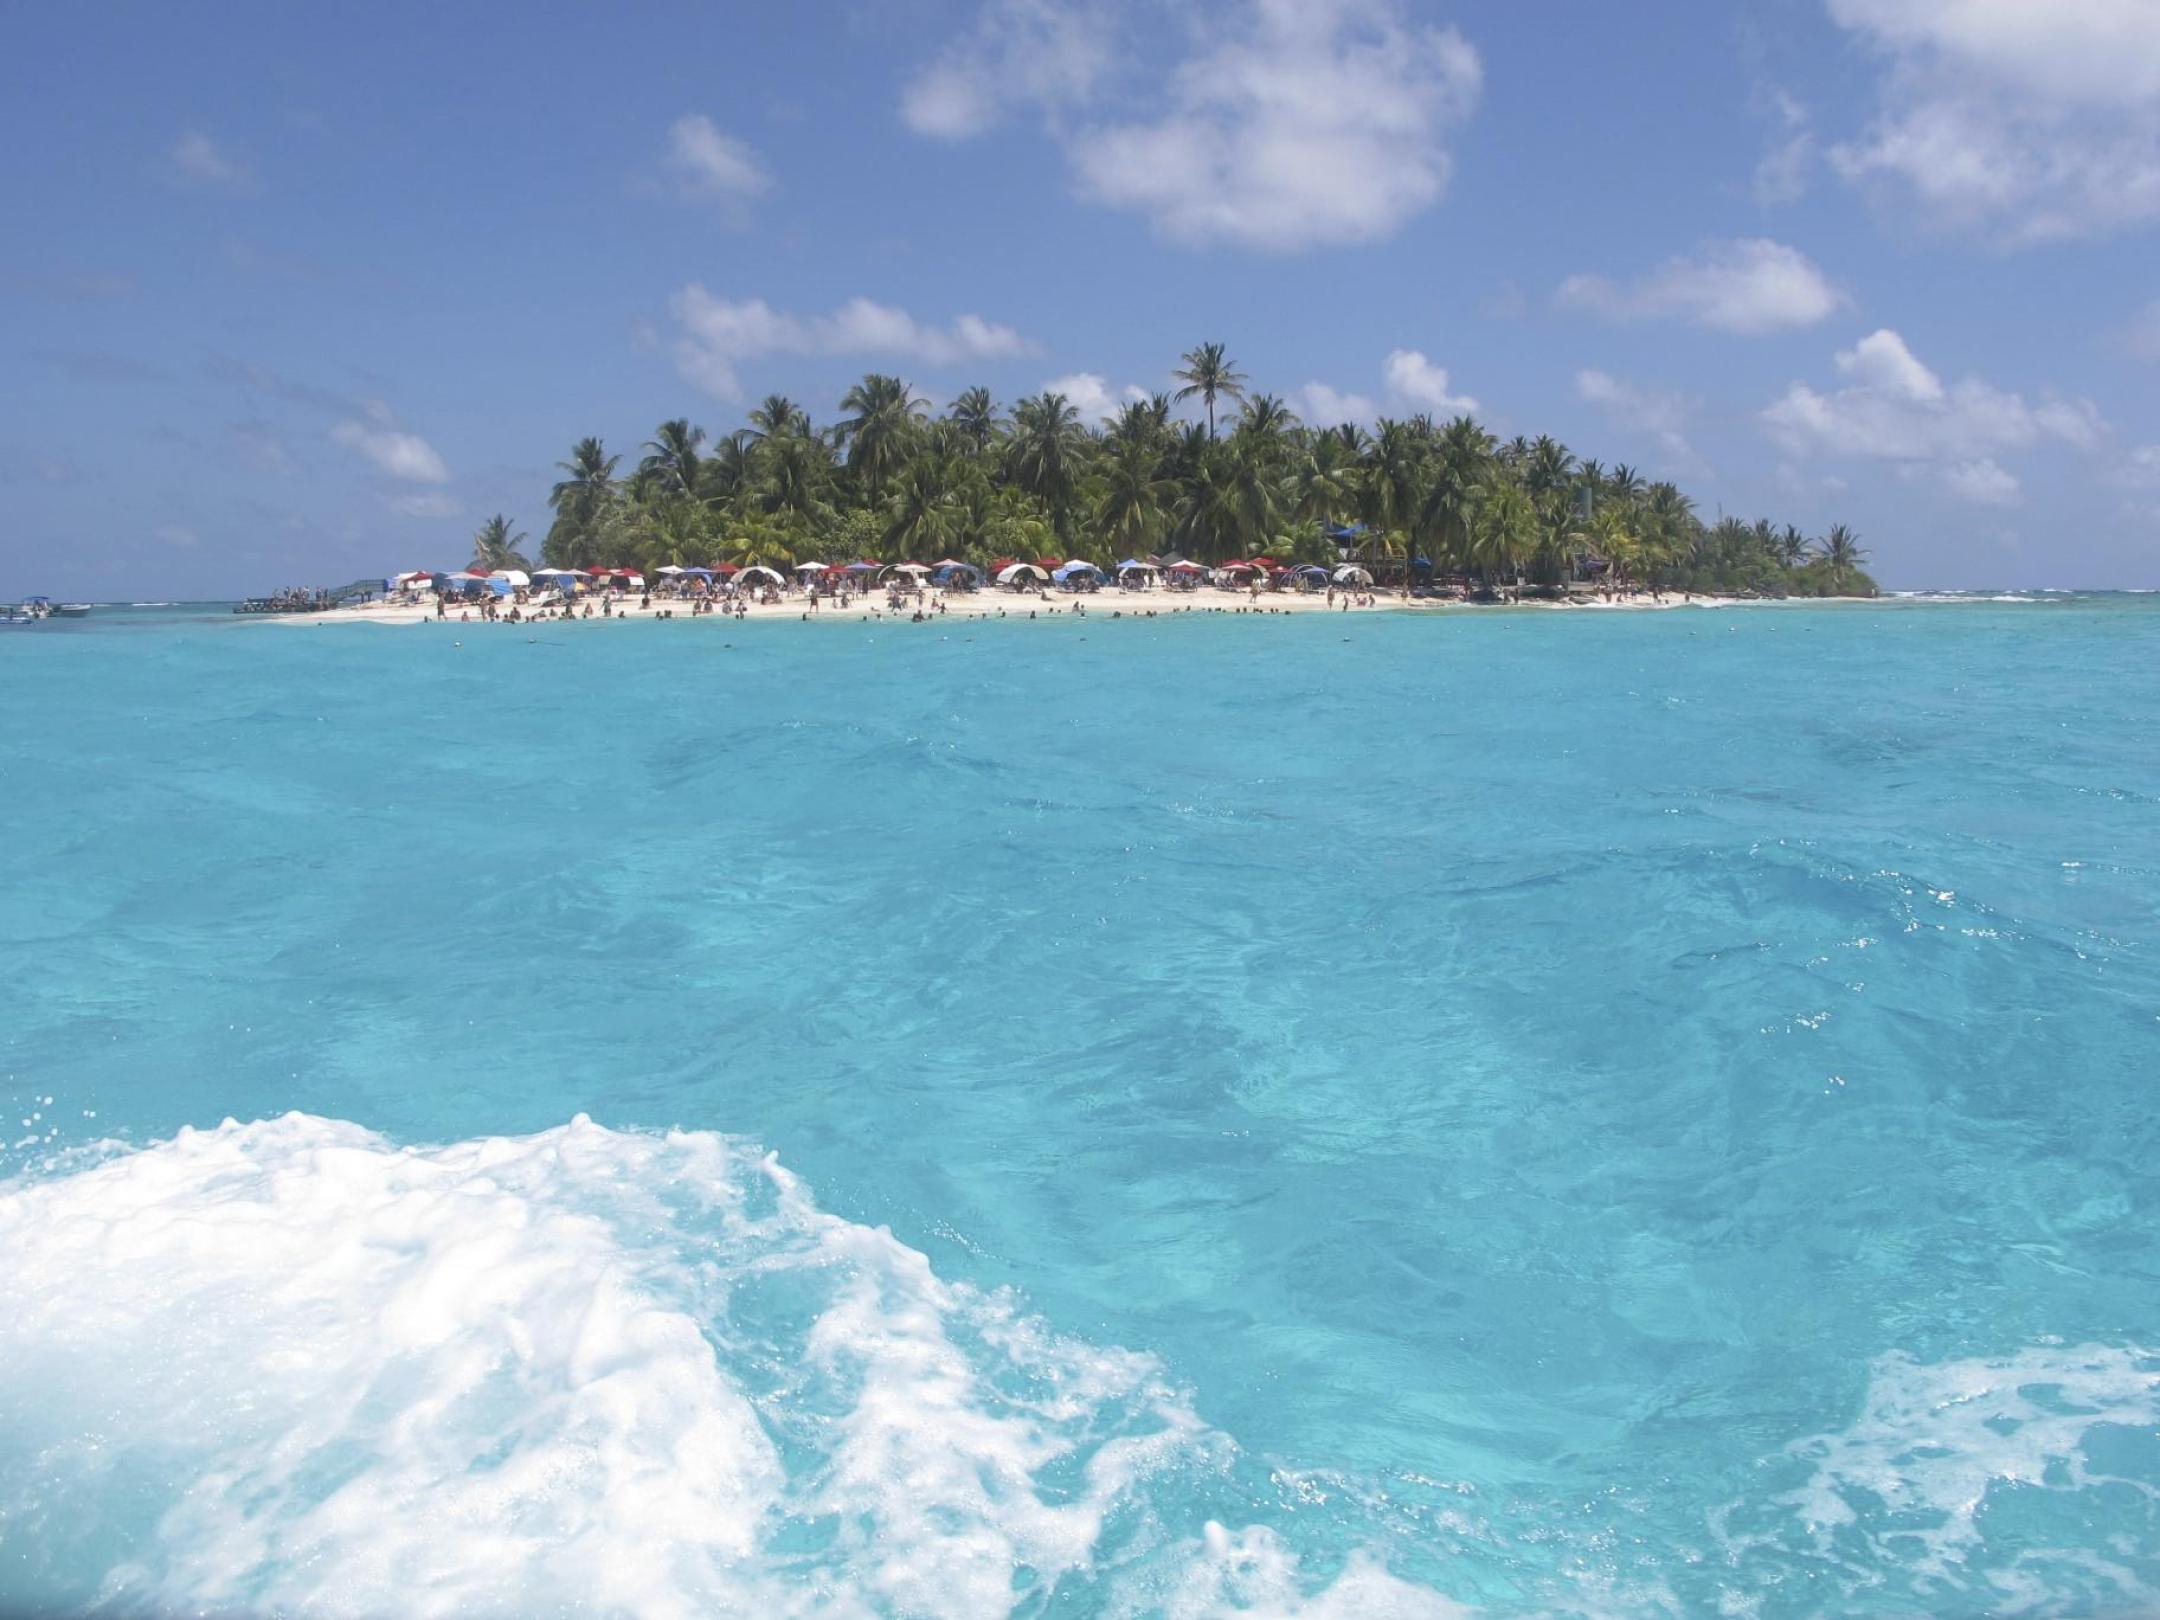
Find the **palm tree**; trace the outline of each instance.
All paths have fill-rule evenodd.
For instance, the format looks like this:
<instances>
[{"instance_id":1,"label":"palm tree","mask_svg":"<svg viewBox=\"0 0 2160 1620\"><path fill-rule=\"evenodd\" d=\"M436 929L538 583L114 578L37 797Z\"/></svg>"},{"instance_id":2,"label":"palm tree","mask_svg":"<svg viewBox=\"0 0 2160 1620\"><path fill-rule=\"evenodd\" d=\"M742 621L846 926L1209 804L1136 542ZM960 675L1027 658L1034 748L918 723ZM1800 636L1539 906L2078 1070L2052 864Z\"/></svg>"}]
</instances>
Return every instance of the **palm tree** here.
<instances>
[{"instance_id":1,"label":"palm tree","mask_svg":"<svg viewBox=\"0 0 2160 1620\"><path fill-rule=\"evenodd\" d=\"M946 418L962 433L977 455L984 454L997 435L1000 423L996 405L987 387L974 386L965 390L953 401Z\"/></svg>"},{"instance_id":2,"label":"palm tree","mask_svg":"<svg viewBox=\"0 0 2160 1620\"><path fill-rule=\"evenodd\" d=\"M1806 562L1809 551L1809 542L1798 528L1788 524L1779 531L1774 543L1775 554L1780 566L1789 572L1800 567Z\"/></svg>"},{"instance_id":3,"label":"palm tree","mask_svg":"<svg viewBox=\"0 0 2160 1620\"><path fill-rule=\"evenodd\" d=\"M1489 579L1514 575L1538 543L1538 519L1534 503L1525 488L1513 478L1502 475L1475 494L1468 513L1466 557Z\"/></svg>"},{"instance_id":4,"label":"palm tree","mask_svg":"<svg viewBox=\"0 0 2160 1620\"><path fill-rule=\"evenodd\" d=\"M1063 394L1047 392L1021 400L1015 408L1012 431L1007 447L1007 473L1014 485L1043 504L1060 536L1066 536L1088 441L1077 411Z\"/></svg>"},{"instance_id":5,"label":"palm tree","mask_svg":"<svg viewBox=\"0 0 2160 1620\"><path fill-rule=\"evenodd\" d=\"M1161 476L1159 458L1151 446L1143 442L1115 441L1102 466L1102 489L1095 516L1096 529L1110 549L1130 554L1160 542L1178 489L1174 481Z\"/></svg>"},{"instance_id":6,"label":"palm tree","mask_svg":"<svg viewBox=\"0 0 2160 1620\"><path fill-rule=\"evenodd\" d=\"M470 571L484 574L506 569L529 570L533 566L516 548L528 537L522 532L513 532L511 521L505 515L497 514L486 521L474 535L474 558Z\"/></svg>"},{"instance_id":7,"label":"palm tree","mask_svg":"<svg viewBox=\"0 0 2160 1620\"><path fill-rule=\"evenodd\" d=\"M1236 370L1222 343L1209 342L1201 344L1184 355L1179 369L1173 372L1173 378L1185 385L1176 392L1175 398L1180 401L1198 395L1204 399L1208 415L1208 437L1215 437L1215 406L1218 398L1243 399L1246 377Z\"/></svg>"},{"instance_id":8,"label":"palm tree","mask_svg":"<svg viewBox=\"0 0 2160 1620\"><path fill-rule=\"evenodd\" d=\"M1442 556L1473 564L1472 519L1487 481L1499 472L1492 436L1467 415L1454 418L1440 434L1435 448L1431 481L1418 515L1418 531L1434 547L1436 563Z\"/></svg>"},{"instance_id":9,"label":"palm tree","mask_svg":"<svg viewBox=\"0 0 2160 1620\"><path fill-rule=\"evenodd\" d=\"M751 441L756 443L792 433L809 434L811 426L807 413L784 395L770 394L748 416L748 430Z\"/></svg>"},{"instance_id":10,"label":"palm tree","mask_svg":"<svg viewBox=\"0 0 2160 1620\"><path fill-rule=\"evenodd\" d=\"M1835 524L1817 545L1817 558L1824 568L1834 593L1844 594L1864 577L1861 572L1868 555L1859 543L1859 536L1843 524Z\"/></svg>"},{"instance_id":11,"label":"palm tree","mask_svg":"<svg viewBox=\"0 0 2160 1620\"><path fill-rule=\"evenodd\" d=\"M664 494L694 499L698 495L701 464L699 452L705 438L704 429L691 426L687 419L674 419L662 423L644 447L647 452L639 465L639 479Z\"/></svg>"},{"instance_id":12,"label":"palm tree","mask_svg":"<svg viewBox=\"0 0 2160 1620\"><path fill-rule=\"evenodd\" d=\"M899 377L869 373L842 400L842 410L851 413L835 425L841 443L847 447L847 465L861 482L870 506L879 504L885 480L899 463L919 426L924 404Z\"/></svg>"},{"instance_id":13,"label":"palm tree","mask_svg":"<svg viewBox=\"0 0 2160 1620\"><path fill-rule=\"evenodd\" d=\"M548 500L556 515L542 549L543 558L549 566L577 566L596 561L600 532L606 517L617 498L615 474L620 457L607 454L600 438L586 437L574 445L570 459L556 465L567 476L552 487Z\"/></svg>"}]
</instances>

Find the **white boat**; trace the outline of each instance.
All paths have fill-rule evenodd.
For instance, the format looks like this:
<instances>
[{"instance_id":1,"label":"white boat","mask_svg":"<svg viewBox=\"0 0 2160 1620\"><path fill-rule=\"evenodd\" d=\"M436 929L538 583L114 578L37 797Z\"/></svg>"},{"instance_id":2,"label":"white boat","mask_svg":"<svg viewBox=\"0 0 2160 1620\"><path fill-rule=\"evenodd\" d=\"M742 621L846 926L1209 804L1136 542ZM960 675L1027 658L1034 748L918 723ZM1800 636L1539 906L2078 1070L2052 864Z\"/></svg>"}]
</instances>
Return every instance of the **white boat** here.
<instances>
[{"instance_id":1,"label":"white boat","mask_svg":"<svg viewBox=\"0 0 2160 1620\"><path fill-rule=\"evenodd\" d=\"M60 603L52 606L49 610L53 616L65 618L86 618L92 609L89 603Z\"/></svg>"}]
</instances>

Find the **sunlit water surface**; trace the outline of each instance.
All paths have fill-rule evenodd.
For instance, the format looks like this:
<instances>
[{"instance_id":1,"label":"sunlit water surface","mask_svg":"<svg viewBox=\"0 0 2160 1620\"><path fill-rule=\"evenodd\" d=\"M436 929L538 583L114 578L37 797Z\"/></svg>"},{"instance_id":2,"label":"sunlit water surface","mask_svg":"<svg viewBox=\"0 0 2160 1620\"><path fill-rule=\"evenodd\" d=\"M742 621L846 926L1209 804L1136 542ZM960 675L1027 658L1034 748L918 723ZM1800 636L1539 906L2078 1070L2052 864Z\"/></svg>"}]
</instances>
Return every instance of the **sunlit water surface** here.
<instances>
[{"instance_id":1,"label":"sunlit water surface","mask_svg":"<svg viewBox=\"0 0 2160 1620\"><path fill-rule=\"evenodd\" d=\"M1653 1615L2131 1614L2160 1608L2160 1065L2160 609L2144 597L1973 604L1049 624L292 628L124 609L0 640L11 737L1 762L0 1608L303 1613Z\"/></svg>"}]
</instances>

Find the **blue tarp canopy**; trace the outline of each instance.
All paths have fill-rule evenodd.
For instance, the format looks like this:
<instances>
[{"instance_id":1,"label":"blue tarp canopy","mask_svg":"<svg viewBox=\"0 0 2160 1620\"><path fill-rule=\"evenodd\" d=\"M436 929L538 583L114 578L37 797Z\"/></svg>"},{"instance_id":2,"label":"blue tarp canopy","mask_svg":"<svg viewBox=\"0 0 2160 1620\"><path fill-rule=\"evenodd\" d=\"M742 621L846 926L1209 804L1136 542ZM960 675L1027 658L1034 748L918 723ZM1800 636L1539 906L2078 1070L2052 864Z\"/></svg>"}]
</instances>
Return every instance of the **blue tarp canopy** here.
<instances>
[{"instance_id":1,"label":"blue tarp canopy","mask_svg":"<svg viewBox=\"0 0 2160 1620\"><path fill-rule=\"evenodd\" d=\"M514 594L515 587L507 580L488 578L483 583L495 594L499 596L505 596Z\"/></svg>"},{"instance_id":2,"label":"blue tarp canopy","mask_svg":"<svg viewBox=\"0 0 2160 1620\"><path fill-rule=\"evenodd\" d=\"M964 563L952 563L938 567L933 570L932 577L937 583L943 583L956 578L964 577L977 584L982 583L985 577L982 570L972 565Z\"/></svg>"},{"instance_id":3,"label":"blue tarp canopy","mask_svg":"<svg viewBox=\"0 0 2160 1620\"><path fill-rule=\"evenodd\" d=\"M1328 576L1329 571L1326 567L1316 564L1307 564L1299 567L1294 571L1301 576L1319 575L1324 578Z\"/></svg>"}]
</instances>

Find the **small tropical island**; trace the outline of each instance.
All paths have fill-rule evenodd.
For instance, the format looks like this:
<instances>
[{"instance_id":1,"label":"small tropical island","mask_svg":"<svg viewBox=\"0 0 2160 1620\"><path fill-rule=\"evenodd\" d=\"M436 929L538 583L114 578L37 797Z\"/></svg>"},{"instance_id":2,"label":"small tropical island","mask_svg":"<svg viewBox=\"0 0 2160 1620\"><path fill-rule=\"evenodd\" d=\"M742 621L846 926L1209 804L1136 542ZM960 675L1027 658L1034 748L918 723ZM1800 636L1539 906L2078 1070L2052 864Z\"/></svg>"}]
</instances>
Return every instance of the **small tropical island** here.
<instances>
[{"instance_id":1,"label":"small tropical island","mask_svg":"<svg viewBox=\"0 0 2160 1620\"><path fill-rule=\"evenodd\" d=\"M1704 521L1677 485L1583 457L1550 437L1498 439L1467 414L1442 423L1424 415L1322 426L1302 422L1279 397L1253 389L1221 343L1205 342L1181 356L1174 391L1130 400L1097 427L1065 395L1045 390L1003 410L985 387L968 387L938 416L899 376L867 374L844 395L837 420L821 425L794 399L771 394L733 431L714 437L684 417L660 423L632 468L595 436L574 444L546 501L553 515L532 561L527 536L506 514L490 518L472 538L471 560L459 575L405 575L422 589L477 585L481 576L549 574L560 584L663 580L667 596L724 590L739 573L835 592L846 569L890 568L912 558L967 565L968 582L996 582L1019 562L1021 590L1049 583L1036 558L1081 565L1075 588L1117 579L1138 558L1151 578L1174 566L1250 593L1316 591L1346 568L1362 587L1423 600L1857 597L1877 594L1856 534L1841 524L1814 538L1766 519Z\"/></svg>"}]
</instances>

